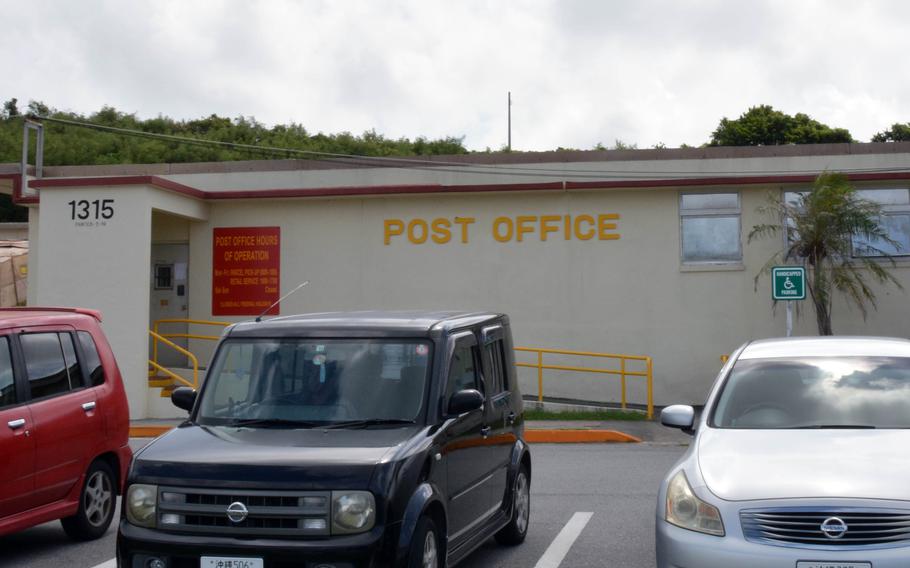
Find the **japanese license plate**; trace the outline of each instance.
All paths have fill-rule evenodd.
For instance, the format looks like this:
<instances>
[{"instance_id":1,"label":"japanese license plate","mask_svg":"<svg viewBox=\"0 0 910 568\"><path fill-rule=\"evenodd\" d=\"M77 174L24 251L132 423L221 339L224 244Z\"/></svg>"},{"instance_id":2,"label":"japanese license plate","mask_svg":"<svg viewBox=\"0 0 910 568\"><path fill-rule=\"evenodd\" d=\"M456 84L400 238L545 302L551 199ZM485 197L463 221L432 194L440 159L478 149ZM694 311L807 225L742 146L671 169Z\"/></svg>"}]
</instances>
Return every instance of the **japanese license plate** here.
<instances>
[{"instance_id":1,"label":"japanese license plate","mask_svg":"<svg viewBox=\"0 0 910 568\"><path fill-rule=\"evenodd\" d=\"M263 559L259 558L218 557L214 557L202 556L200 564L200 568L264 568Z\"/></svg>"},{"instance_id":2,"label":"japanese license plate","mask_svg":"<svg viewBox=\"0 0 910 568\"><path fill-rule=\"evenodd\" d=\"M813 561L798 561L795 568L872 568L872 564L868 562L835 562Z\"/></svg>"}]
</instances>

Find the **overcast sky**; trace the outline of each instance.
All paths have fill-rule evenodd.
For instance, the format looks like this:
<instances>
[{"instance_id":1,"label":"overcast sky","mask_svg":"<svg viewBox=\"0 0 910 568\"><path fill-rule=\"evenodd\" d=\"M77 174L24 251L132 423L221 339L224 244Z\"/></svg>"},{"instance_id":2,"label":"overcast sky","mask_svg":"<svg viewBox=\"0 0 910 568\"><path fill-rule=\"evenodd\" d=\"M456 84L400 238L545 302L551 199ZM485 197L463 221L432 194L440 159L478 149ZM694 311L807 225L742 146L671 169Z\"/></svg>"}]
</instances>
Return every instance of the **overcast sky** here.
<instances>
[{"instance_id":1,"label":"overcast sky","mask_svg":"<svg viewBox=\"0 0 910 568\"><path fill-rule=\"evenodd\" d=\"M314 132L362 132L371 128L390 137L463 136L468 149L500 148L507 141L506 96L511 89L513 148L543 151L561 146L588 149L600 142L611 146L617 138L644 148L661 142L671 147L706 142L722 116L737 117L751 105L769 104L788 113L803 112L829 125L848 128L862 142L896 122L910 122L910 80L907 45L910 3L904 0L652 0L351 1L0 0L4 24L0 33L0 99L39 100L55 108L91 113L106 104L147 119L161 114L184 120L210 115L251 116L269 125L294 121Z\"/></svg>"}]
</instances>

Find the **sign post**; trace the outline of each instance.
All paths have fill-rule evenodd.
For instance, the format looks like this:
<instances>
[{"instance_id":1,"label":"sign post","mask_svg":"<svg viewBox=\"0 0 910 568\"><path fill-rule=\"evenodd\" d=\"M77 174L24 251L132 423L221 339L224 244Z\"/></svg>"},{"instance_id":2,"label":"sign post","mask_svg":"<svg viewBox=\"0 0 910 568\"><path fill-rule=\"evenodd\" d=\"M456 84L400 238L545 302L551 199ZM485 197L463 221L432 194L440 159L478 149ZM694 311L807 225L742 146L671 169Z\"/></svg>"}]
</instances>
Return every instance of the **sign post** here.
<instances>
[{"instance_id":1,"label":"sign post","mask_svg":"<svg viewBox=\"0 0 910 568\"><path fill-rule=\"evenodd\" d=\"M806 276L804 267L783 266L772 268L772 298L776 301L787 301L787 337L792 337L792 302L806 299Z\"/></svg>"}]
</instances>

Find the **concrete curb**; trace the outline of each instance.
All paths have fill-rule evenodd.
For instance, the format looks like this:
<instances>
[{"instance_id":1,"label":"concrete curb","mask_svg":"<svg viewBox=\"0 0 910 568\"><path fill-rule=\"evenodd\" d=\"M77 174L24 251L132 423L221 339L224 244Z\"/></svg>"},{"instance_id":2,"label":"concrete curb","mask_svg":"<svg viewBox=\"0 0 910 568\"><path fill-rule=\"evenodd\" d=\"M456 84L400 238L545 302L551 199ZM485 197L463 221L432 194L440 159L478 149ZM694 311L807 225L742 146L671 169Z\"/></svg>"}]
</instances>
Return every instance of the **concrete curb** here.
<instances>
[{"instance_id":1,"label":"concrete curb","mask_svg":"<svg viewBox=\"0 0 910 568\"><path fill-rule=\"evenodd\" d=\"M640 438L614 430L599 430L593 429L589 430L575 429L526 429L524 438L530 443L560 443L567 444L590 443L638 443L643 442Z\"/></svg>"},{"instance_id":2,"label":"concrete curb","mask_svg":"<svg viewBox=\"0 0 910 568\"><path fill-rule=\"evenodd\" d=\"M171 426L130 426L129 433L129 438L152 438L157 437L173 429Z\"/></svg>"},{"instance_id":3,"label":"concrete curb","mask_svg":"<svg viewBox=\"0 0 910 568\"><path fill-rule=\"evenodd\" d=\"M613 430L579 429L526 429L525 438L528 443L561 443L565 444L590 443L639 443L643 441L639 438L622 432ZM130 438L151 438L160 436L172 429L172 426L130 426Z\"/></svg>"}]
</instances>

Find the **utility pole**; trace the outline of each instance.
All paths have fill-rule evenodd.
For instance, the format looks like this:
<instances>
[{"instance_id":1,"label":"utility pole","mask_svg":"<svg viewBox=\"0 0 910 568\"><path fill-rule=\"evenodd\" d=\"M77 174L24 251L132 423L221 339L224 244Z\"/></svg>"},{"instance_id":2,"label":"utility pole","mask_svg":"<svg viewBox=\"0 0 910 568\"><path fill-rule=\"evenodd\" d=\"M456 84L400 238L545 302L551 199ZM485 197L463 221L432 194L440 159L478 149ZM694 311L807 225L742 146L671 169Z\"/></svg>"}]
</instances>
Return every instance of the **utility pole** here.
<instances>
[{"instance_id":1,"label":"utility pole","mask_svg":"<svg viewBox=\"0 0 910 568\"><path fill-rule=\"evenodd\" d=\"M511 93L512 92L508 91L508 137L507 150L511 152L511 107L512 106L511 99Z\"/></svg>"}]
</instances>

